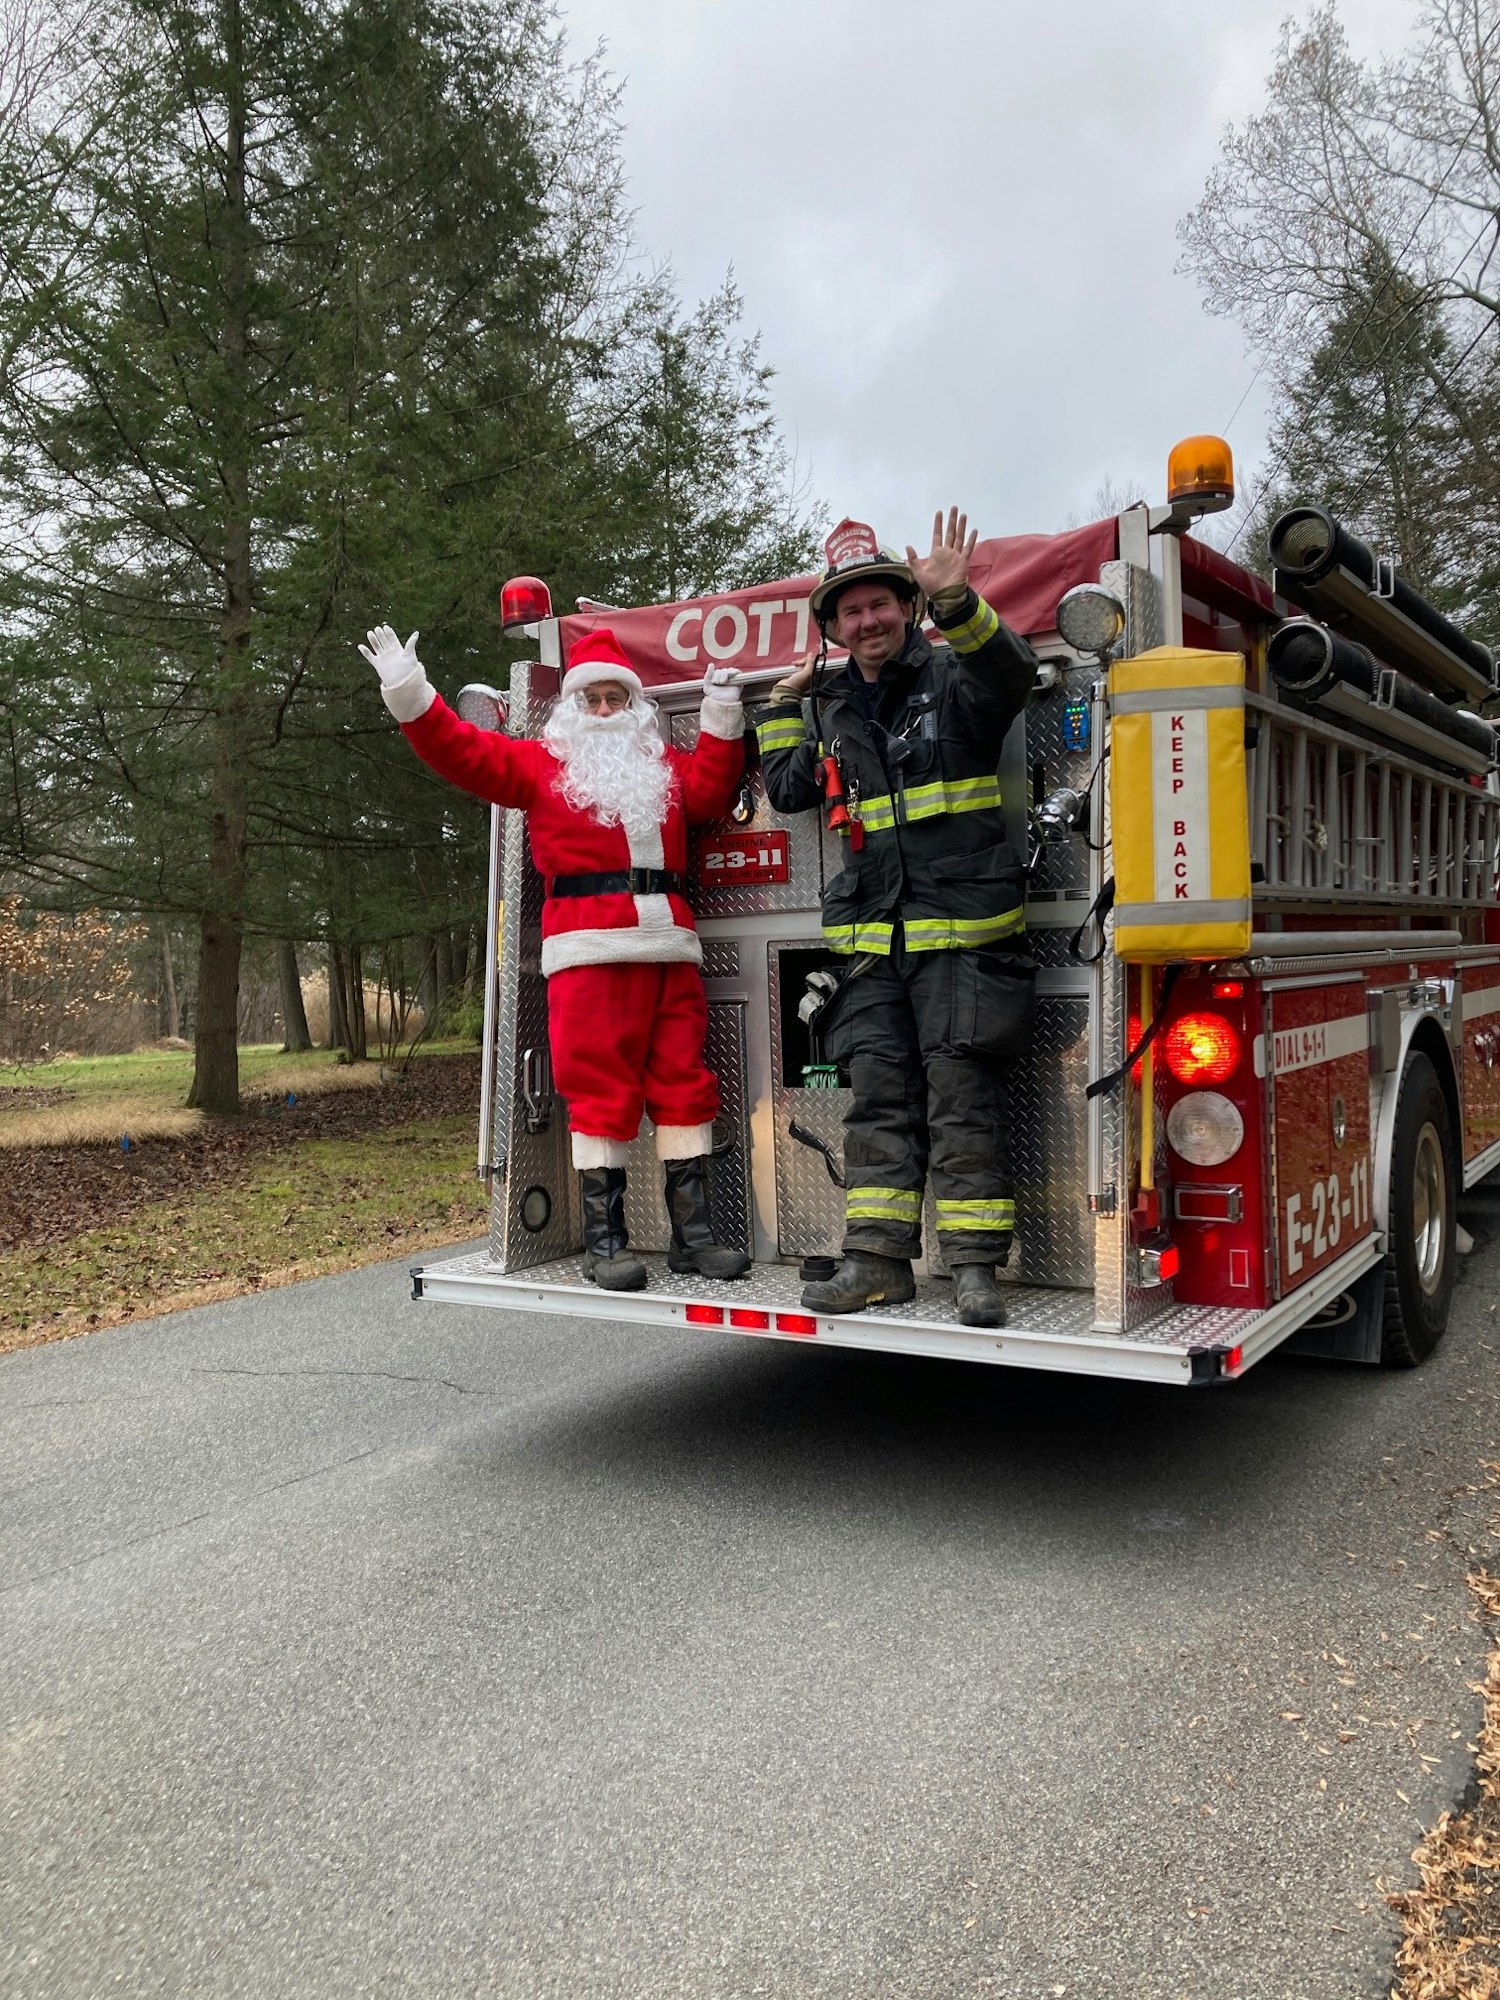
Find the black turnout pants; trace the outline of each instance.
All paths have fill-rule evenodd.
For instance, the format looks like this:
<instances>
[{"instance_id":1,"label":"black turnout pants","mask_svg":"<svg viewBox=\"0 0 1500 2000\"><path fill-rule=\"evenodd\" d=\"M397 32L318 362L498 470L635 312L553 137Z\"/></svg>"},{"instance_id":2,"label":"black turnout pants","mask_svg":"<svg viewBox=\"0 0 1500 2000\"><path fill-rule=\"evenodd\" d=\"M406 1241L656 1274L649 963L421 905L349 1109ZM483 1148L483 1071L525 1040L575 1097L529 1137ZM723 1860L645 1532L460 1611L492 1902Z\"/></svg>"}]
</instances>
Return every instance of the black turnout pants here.
<instances>
[{"instance_id":1,"label":"black turnout pants","mask_svg":"<svg viewBox=\"0 0 1500 2000\"><path fill-rule=\"evenodd\" d=\"M823 1046L849 1073L854 1098L845 1119L846 1251L861 1250L904 1260L920 1255L923 1192L930 1167L941 1251L947 1265L1004 1263L1014 1222L1009 1072L1030 1051L1036 979L1030 959L1006 947L908 953L898 940L891 956L859 962L833 1002Z\"/></svg>"}]
</instances>

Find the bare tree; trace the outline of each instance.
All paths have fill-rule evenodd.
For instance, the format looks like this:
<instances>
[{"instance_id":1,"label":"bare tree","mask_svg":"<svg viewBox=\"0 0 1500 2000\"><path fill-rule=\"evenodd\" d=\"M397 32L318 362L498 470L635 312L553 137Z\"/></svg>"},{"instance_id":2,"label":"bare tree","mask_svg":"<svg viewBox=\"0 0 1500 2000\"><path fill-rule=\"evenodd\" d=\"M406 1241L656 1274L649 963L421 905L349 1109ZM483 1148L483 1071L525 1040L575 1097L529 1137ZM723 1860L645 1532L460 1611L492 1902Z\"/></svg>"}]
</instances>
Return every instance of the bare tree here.
<instances>
[{"instance_id":1,"label":"bare tree","mask_svg":"<svg viewBox=\"0 0 1500 2000\"><path fill-rule=\"evenodd\" d=\"M1222 155L1201 200L1180 226L1186 268L1201 282L1210 311L1239 321L1260 353L1285 370L1294 370L1377 264L1408 282L1413 294L1466 320L1475 334L1500 335L1500 0L1429 0L1422 17L1427 37L1417 51L1373 66L1352 57L1335 6L1322 5L1304 25L1287 24L1269 83L1267 108L1225 136Z\"/></svg>"},{"instance_id":2,"label":"bare tree","mask_svg":"<svg viewBox=\"0 0 1500 2000\"><path fill-rule=\"evenodd\" d=\"M1258 544L1276 499L1300 488L1295 497L1332 500L1457 603L1487 600L1493 593L1500 457L1500 0L1425 0L1412 48L1389 59L1364 63L1353 57L1334 4L1284 28L1263 111L1228 133L1201 200L1180 226L1185 268L1201 283L1208 310L1239 322L1276 394L1270 461L1245 492L1228 537L1241 553Z\"/></svg>"}]
</instances>

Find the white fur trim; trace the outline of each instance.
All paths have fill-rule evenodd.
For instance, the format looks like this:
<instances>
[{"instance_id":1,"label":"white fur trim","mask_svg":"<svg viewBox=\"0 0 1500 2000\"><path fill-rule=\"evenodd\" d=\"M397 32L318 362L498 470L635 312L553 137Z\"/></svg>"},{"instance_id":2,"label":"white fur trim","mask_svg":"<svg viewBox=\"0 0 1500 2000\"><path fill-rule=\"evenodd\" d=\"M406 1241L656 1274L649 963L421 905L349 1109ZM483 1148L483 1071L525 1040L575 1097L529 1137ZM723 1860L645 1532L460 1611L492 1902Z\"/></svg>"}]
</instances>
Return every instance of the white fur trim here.
<instances>
[{"instance_id":1,"label":"white fur trim","mask_svg":"<svg viewBox=\"0 0 1500 2000\"><path fill-rule=\"evenodd\" d=\"M382 697L389 711L398 722L404 724L415 722L427 712L436 697L436 692L427 679L420 664L414 673L392 686L382 686Z\"/></svg>"},{"instance_id":2,"label":"white fur trim","mask_svg":"<svg viewBox=\"0 0 1500 2000\"><path fill-rule=\"evenodd\" d=\"M626 1166L629 1159L629 1142L590 1135L574 1131L571 1135L571 1150L572 1164L576 1169L583 1170Z\"/></svg>"},{"instance_id":3,"label":"white fur trim","mask_svg":"<svg viewBox=\"0 0 1500 2000\"><path fill-rule=\"evenodd\" d=\"M625 828L630 865L635 868L649 868L659 870L664 868L663 829L659 824L648 831Z\"/></svg>"},{"instance_id":4,"label":"white fur trim","mask_svg":"<svg viewBox=\"0 0 1500 2000\"><path fill-rule=\"evenodd\" d=\"M605 661L588 661L569 669L563 680L560 692L566 696L602 682L612 681L624 686L636 697L643 697L644 689L638 675L631 669Z\"/></svg>"},{"instance_id":5,"label":"white fur trim","mask_svg":"<svg viewBox=\"0 0 1500 2000\"><path fill-rule=\"evenodd\" d=\"M743 736L745 724L744 710L741 701L705 697L700 709L700 728L703 733L725 740L734 740Z\"/></svg>"},{"instance_id":6,"label":"white fur trim","mask_svg":"<svg viewBox=\"0 0 1500 2000\"><path fill-rule=\"evenodd\" d=\"M562 970L591 965L657 963L688 963L701 966L703 950L695 930L675 925L669 930L644 930L636 926L602 929L581 929L559 933L542 941L541 968L544 978Z\"/></svg>"},{"instance_id":7,"label":"white fur trim","mask_svg":"<svg viewBox=\"0 0 1500 2000\"><path fill-rule=\"evenodd\" d=\"M633 898L639 929L659 933L676 927L668 897L664 894L637 895Z\"/></svg>"},{"instance_id":8,"label":"white fur trim","mask_svg":"<svg viewBox=\"0 0 1500 2000\"><path fill-rule=\"evenodd\" d=\"M657 1157L665 1162L698 1158L711 1152L713 1141L713 1129L711 1123L690 1127L660 1125L655 1128L655 1146Z\"/></svg>"}]
</instances>

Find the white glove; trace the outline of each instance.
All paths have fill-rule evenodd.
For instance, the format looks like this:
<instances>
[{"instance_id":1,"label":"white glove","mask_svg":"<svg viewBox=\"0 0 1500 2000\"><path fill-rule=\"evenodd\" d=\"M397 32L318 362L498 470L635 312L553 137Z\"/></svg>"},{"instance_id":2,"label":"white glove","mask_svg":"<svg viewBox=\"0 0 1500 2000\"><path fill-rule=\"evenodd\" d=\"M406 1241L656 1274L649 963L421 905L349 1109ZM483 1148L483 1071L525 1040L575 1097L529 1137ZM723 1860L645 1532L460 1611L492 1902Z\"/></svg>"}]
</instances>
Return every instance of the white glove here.
<instances>
[{"instance_id":1,"label":"white glove","mask_svg":"<svg viewBox=\"0 0 1500 2000\"><path fill-rule=\"evenodd\" d=\"M415 650L419 633L414 631L403 645L390 625L381 625L367 632L368 645L361 645L358 649L362 655L378 671L383 687L393 687L424 671Z\"/></svg>"},{"instance_id":2,"label":"white glove","mask_svg":"<svg viewBox=\"0 0 1500 2000\"><path fill-rule=\"evenodd\" d=\"M385 705L400 723L414 722L427 711L435 697L415 650L418 633L414 631L403 645L390 625L380 625L367 632L368 644L359 646L358 651L379 673Z\"/></svg>"},{"instance_id":3,"label":"white glove","mask_svg":"<svg viewBox=\"0 0 1500 2000\"><path fill-rule=\"evenodd\" d=\"M704 674L704 699L709 700L741 703L743 696L742 678L736 670L728 667L710 665Z\"/></svg>"}]
</instances>

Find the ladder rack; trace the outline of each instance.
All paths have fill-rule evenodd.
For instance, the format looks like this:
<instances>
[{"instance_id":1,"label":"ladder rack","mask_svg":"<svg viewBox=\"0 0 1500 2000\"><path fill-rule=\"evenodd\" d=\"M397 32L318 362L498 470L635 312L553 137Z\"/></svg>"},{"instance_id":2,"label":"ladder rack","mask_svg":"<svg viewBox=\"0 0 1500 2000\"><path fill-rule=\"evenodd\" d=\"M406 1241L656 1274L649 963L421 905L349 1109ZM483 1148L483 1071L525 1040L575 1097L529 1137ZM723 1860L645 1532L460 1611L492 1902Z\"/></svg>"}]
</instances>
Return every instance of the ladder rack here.
<instances>
[{"instance_id":1,"label":"ladder rack","mask_svg":"<svg viewBox=\"0 0 1500 2000\"><path fill-rule=\"evenodd\" d=\"M1257 865L1253 898L1257 909L1311 905L1494 907L1497 903L1497 865L1500 861L1500 796L1482 786L1343 729L1331 722L1247 691L1247 711L1255 740L1248 751L1252 859Z\"/></svg>"}]
</instances>

